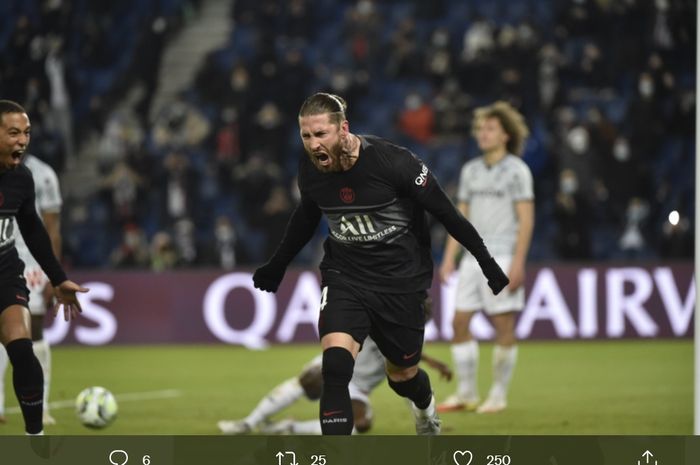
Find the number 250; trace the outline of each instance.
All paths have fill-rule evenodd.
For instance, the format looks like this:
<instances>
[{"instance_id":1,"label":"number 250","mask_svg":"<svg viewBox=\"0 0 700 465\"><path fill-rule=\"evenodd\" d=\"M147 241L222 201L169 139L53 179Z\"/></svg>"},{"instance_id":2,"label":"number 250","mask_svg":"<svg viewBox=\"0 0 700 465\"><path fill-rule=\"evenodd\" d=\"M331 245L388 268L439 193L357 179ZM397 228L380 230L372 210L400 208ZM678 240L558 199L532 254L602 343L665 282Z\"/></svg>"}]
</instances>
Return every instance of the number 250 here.
<instances>
[{"instance_id":1,"label":"number 250","mask_svg":"<svg viewBox=\"0 0 700 465\"><path fill-rule=\"evenodd\" d=\"M487 465L510 465L511 461L511 459L509 455L487 455L488 463Z\"/></svg>"}]
</instances>

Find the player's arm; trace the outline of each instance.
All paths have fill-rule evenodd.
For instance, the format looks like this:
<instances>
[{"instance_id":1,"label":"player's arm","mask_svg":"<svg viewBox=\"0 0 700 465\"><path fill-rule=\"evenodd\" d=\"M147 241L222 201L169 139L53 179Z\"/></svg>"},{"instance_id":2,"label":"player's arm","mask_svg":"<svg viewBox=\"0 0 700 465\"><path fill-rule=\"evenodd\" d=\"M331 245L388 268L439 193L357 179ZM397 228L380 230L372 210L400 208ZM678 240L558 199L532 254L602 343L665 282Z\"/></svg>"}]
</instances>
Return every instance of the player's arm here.
<instances>
[{"instance_id":1,"label":"player's arm","mask_svg":"<svg viewBox=\"0 0 700 465\"><path fill-rule=\"evenodd\" d=\"M31 189L32 195L21 205L16 216L17 222L21 233L30 251L48 277L54 287L54 292L59 304L64 304L64 315L66 320L77 317L82 310L76 296L76 292L87 292L87 289L67 279L65 272L53 252L50 238L43 224L36 211L32 182ZM58 309L56 308L54 314Z\"/></svg>"},{"instance_id":2,"label":"player's arm","mask_svg":"<svg viewBox=\"0 0 700 465\"><path fill-rule=\"evenodd\" d=\"M473 226L456 208L427 167L414 157L410 156L403 159L403 163L398 170L399 181L404 188L408 190L408 194L444 225L448 233L466 248L475 258L479 264L494 294L498 294L509 283L508 278L490 254L479 234Z\"/></svg>"},{"instance_id":3,"label":"player's arm","mask_svg":"<svg viewBox=\"0 0 700 465\"><path fill-rule=\"evenodd\" d=\"M68 279L58 260L54 254L50 237L36 210L35 205L34 186L32 181L31 186L31 194L29 198L23 202L18 211L16 217L18 226L28 248L49 278L52 284L55 286Z\"/></svg>"},{"instance_id":4,"label":"player's arm","mask_svg":"<svg viewBox=\"0 0 700 465\"><path fill-rule=\"evenodd\" d=\"M276 292L283 277L287 267L292 260L311 239L319 223L321 216L321 209L312 201L303 195L301 201L290 217L284 236L277 249L268 262L256 270L253 277L255 287L268 292Z\"/></svg>"},{"instance_id":5,"label":"player's arm","mask_svg":"<svg viewBox=\"0 0 700 465\"><path fill-rule=\"evenodd\" d=\"M439 372L441 378L449 382L453 378L453 373L451 369L448 365L441 361L431 357L424 353L422 353L421 357L421 361L427 364L430 368L434 369Z\"/></svg>"},{"instance_id":6,"label":"player's arm","mask_svg":"<svg viewBox=\"0 0 700 465\"><path fill-rule=\"evenodd\" d=\"M56 258L60 260L62 255L62 238L60 230L61 224L60 215L60 211L43 211L41 215L43 222L51 243L52 250Z\"/></svg>"},{"instance_id":7,"label":"player's arm","mask_svg":"<svg viewBox=\"0 0 700 465\"><path fill-rule=\"evenodd\" d=\"M41 216L45 228L49 237L54 255L60 262L62 255L62 238L60 230L60 211L46 210L41 211ZM46 302L47 308L52 307L53 295L53 289L51 285L47 283L47 284L42 292L44 297L44 302Z\"/></svg>"},{"instance_id":8,"label":"player's arm","mask_svg":"<svg viewBox=\"0 0 700 465\"><path fill-rule=\"evenodd\" d=\"M460 246L459 242L450 235L448 233L443 255L442 264L440 268L440 278L442 282L446 282L450 278L456 267L456 260L459 252ZM465 218L468 217L469 209L469 202L460 201L457 205L457 209Z\"/></svg>"},{"instance_id":9,"label":"player's arm","mask_svg":"<svg viewBox=\"0 0 700 465\"><path fill-rule=\"evenodd\" d=\"M534 224L534 202L531 200L522 200L514 202L515 210L519 225L517 233L514 254L510 269L508 275L510 282L507 289L514 291L524 284L525 272L525 264L532 236Z\"/></svg>"}]
</instances>

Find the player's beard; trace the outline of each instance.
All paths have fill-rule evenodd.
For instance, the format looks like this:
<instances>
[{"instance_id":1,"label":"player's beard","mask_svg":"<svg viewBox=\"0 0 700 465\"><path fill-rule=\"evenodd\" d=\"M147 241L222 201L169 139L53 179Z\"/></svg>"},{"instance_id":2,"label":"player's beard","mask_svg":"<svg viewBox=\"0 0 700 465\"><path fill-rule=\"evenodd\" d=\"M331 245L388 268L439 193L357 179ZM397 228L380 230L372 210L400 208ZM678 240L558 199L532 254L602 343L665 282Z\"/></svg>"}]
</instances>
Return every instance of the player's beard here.
<instances>
[{"instance_id":1,"label":"player's beard","mask_svg":"<svg viewBox=\"0 0 700 465\"><path fill-rule=\"evenodd\" d=\"M329 148L327 155L330 160L330 164L326 165L327 166L322 165L317 156L311 152L307 152L307 154L312 163L318 170L324 173L338 172L343 171L343 164L341 161L345 155L342 149L342 143L339 141Z\"/></svg>"}]
</instances>

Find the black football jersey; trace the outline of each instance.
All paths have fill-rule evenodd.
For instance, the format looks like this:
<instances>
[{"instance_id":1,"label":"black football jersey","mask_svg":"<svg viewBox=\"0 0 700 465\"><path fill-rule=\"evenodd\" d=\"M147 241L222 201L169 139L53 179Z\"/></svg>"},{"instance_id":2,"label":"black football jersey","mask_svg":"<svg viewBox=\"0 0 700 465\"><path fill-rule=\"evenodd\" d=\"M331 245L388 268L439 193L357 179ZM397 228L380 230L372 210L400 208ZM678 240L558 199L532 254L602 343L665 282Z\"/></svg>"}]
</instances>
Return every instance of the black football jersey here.
<instances>
[{"instance_id":1,"label":"black football jersey","mask_svg":"<svg viewBox=\"0 0 700 465\"><path fill-rule=\"evenodd\" d=\"M369 289L395 293L412 292L430 288L433 270L428 225L422 198L432 189L440 189L425 165L408 150L374 136L359 136L362 143L359 158L349 170L336 173L320 173L306 156L301 160L298 179L303 203L315 205L326 217L330 233L324 245L325 253L321 266L324 276L339 275L346 281Z\"/></svg>"},{"instance_id":2,"label":"black football jersey","mask_svg":"<svg viewBox=\"0 0 700 465\"><path fill-rule=\"evenodd\" d=\"M14 275L19 267L21 273L23 268L16 249L13 232L14 223L11 218L15 217L23 237L30 251L54 285L59 284L67 279L65 273L52 252L50 239L36 210L34 184L31 172L23 165L19 165L16 169L0 173L0 277L10 274Z\"/></svg>"}]
</instances>

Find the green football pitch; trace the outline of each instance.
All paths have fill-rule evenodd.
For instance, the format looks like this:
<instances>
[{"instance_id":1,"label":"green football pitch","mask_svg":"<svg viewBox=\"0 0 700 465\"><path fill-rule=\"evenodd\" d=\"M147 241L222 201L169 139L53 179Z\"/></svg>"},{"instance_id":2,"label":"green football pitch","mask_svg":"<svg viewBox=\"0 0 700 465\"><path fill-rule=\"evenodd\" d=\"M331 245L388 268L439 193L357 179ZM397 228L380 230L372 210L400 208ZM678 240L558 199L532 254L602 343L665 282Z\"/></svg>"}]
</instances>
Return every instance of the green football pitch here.
<instances>
[{"instance_id":1,"label":"green football pitch","mask_svg":"<svg viewBox=\"0 0 700 465\"><path fill-rule=\"evenodd\" d=\"M278 345L263 351L250 351L239 347L209 345L205 346L163 346L57 347L53 349L52 413L58 424L46 427L47 433L61 435L92 434L123 435L217 435L216 423L219 419L244 417L271 388L285 379L297 375L303 365L320 351L316 345ZM510 392L508 409L498 414L482 415L461 412L442 415L444 434L485 435L692 435L693 413L693 344L691 340L636 340L603 342L524 342L520 344L519 357ZM90 430L80 424L74 413L73 400L82 388L94 385L105 386L116 395L120 410L116 422L104 430ZM371 396L375 416L373 434L414 434L411 416L406 404L384 382ZM0 424L0 435L24 434L8 371L5 376L7 424ZM274 418L313 419L318 413L318 404L303 399ZM482 395L488 392L492 344L484 343L481 347L479 382ZM436 395L440 399L453 392L456 384L439 380L437 374L426 367L430 374ZM451 363L449 344L428 343L425 352Z\"/></svg>"}]
</instances>

